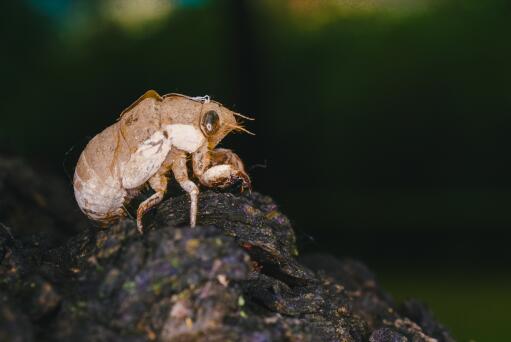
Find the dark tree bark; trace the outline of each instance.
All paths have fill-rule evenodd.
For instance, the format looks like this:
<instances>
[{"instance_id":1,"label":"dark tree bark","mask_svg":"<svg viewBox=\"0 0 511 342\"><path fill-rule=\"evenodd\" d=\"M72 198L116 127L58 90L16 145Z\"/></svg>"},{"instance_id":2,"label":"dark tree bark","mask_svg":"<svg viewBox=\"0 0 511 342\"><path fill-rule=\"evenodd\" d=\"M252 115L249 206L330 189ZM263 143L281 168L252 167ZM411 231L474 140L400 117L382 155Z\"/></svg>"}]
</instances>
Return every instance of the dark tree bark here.
<instances>
[{"instance_id":1,"label":"dark tree bark","mask_svg":"<svg viewBox=\"0 0 511 342\"><path fill-rule=\"evenodd\" d=\"M14 220L11 212L2 212L0 221L10 223L0 226L0 341L54 340L59 341L144 341L148 340L181 341L433 341L453 341L449 334L418 301L408 301L399 308L380 286L372 273L361 263L351 260L338 260L331 256L319 255L298 257L294 233L289 221L270 198L256 193L244 195L206 191L201 194L198 222L201 226L194 229L187 227L189 204L187 194L168 199L146 218L145 235L138 234L134 220L124 220L105 229L95 228L90 222L85 229L80 218L75 222L68 220L71 200L69 193L61 189L51 204L58 207L60 201L69 203L65 207L49 209L56 222L62 222L50 233L56 236L65 224L70 232L81 230L63 243L45 244L38 235L30 235L39 230L35 220ZM11 184L8 191L2 188L2 196L8 196L12 206L21 208L28 215L48 215L48 211L41 212L27 196L15 197L13 193L27 191L26 187L36 187L40 175L31 171L34 179L27 177L21 182L13 181L15 172L6 177L5 165L12 165L2 160L4 178L0 178L0 185ZM40 190L42 198L56 192L58 182ZM17 161L17 167L30 170L24 162Z\"/></svg>"}]
</instances>

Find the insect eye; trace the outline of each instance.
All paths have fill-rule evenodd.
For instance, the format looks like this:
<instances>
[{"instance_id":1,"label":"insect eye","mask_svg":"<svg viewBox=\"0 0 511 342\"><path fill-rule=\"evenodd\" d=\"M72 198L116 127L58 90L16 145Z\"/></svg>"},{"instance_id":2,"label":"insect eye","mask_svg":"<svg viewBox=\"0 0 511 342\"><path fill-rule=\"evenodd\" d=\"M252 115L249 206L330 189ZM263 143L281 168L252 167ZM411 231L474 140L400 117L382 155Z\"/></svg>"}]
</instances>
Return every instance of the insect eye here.
<instances>
[{"instance_id":1,"label":"insect eye","mask_svg":"<svg viewBox=\"0 0 511 342\"><path fill-rule=\"evenodd\" d=\"M202 121L202 125L204 132L208 135L214 134L218 129L219 127L219 117L216 111L210 110L204 114Z\"/></svg>"}]
</instances>

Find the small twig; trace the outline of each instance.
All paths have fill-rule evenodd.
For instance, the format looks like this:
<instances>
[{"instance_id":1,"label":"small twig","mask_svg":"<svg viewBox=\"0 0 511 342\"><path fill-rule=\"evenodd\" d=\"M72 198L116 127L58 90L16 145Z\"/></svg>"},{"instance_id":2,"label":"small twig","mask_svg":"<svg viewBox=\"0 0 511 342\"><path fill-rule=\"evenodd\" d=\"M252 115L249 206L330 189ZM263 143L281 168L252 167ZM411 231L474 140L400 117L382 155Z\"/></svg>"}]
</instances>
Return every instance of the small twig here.
<instances>
[{"instance_id":1,"label":"small twig","mask_svg":"<svg viewBox=\"0 0 511 342\"><path fill-rule=\"evenodd\" d=\"M264 164L255 164L250 166L249 169L250 171L257 168L261 168L266 169L268 167L266 158L264 161Z\"/></svg>"},{"instance_id":2,"label":"small twig","mask_svg":"<svg viewBox=\"0 0 511 342\"><path fill-rule=\"evenodd\" d=\"M0 222L0 226L6 231L12 240L14 240L14 237L11 232L11 228L10 228L3 223Z\"/></svg>"}]
</instances>

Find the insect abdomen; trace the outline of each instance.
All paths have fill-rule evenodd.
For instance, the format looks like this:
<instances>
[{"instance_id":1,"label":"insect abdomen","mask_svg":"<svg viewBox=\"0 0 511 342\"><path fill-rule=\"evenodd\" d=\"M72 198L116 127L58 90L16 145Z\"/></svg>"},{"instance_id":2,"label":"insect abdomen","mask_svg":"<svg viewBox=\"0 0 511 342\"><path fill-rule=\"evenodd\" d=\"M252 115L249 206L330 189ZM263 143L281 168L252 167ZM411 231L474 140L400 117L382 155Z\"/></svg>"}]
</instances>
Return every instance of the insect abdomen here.
<instances>
[{"instance_id":1,"label":"insect abdomen","mask_svg":"<svg viewBox=\"0 0 511 342\"><path fill-rule=\"evenodd\" d=\"M119 164L124 154L120 152L117 136L117 125L112 125L93 138L82 153L79 159L74 176L74 190L76 199L82 211L90 218L97 221L108 222L124 214L124 212L122 208L127 194L121 184L119 173Z\"/></svg>"}]
</instances>

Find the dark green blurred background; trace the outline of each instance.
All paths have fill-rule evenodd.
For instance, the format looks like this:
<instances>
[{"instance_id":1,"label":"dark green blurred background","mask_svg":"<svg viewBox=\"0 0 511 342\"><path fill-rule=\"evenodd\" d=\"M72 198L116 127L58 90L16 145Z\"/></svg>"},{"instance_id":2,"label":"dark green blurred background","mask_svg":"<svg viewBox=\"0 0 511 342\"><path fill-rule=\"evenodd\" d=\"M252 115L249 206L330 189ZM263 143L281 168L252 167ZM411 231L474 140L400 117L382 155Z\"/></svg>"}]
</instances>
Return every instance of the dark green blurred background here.
<instances>
[{"instance_id":1,"label":"dark green blurred background","mask_svg":"<svg viewBox=\"0 0 511 342\"><path fill-rule=\"evenodd\" d=\"M0 3L2 42L0 60L2 92L0 134L0 151L23 155L55 168L63 177L73 172L73 164L89 139L112 122L124 108L150 88L162 93L179 92L195 96L207 94L236 110L257 118L247 126L258 136L236 135L225 140L224 146L234 148L248 165L256 190L273 196L293 221L302 251L325 251L361 259L375 271L385 287L399 299L409 296L422 298L461 341L511 341L508 327L511 322L511 281L508 230L511 225L510 204L511 191L509 141L511 105L511 5L509 1L360 0L215 1L199 0L19 0Z\"/></svg>"}]
</instances>

